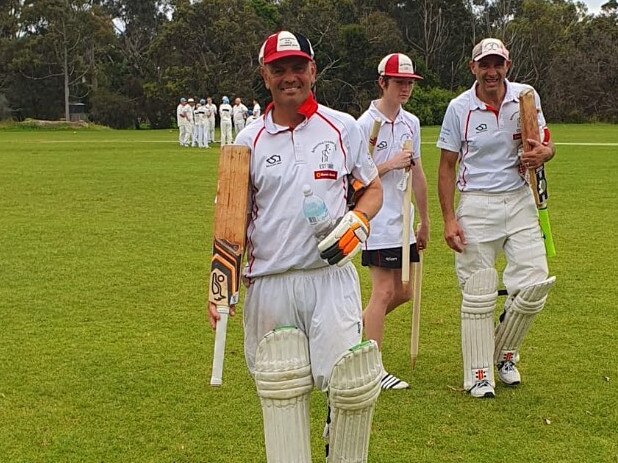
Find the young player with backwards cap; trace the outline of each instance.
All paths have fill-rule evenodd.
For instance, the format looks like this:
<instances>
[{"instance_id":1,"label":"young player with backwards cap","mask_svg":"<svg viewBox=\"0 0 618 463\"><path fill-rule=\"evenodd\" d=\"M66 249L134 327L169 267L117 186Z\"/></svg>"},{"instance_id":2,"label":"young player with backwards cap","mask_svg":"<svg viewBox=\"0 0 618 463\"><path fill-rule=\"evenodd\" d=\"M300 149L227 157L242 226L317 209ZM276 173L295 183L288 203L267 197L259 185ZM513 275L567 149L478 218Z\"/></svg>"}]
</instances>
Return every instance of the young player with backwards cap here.
<instances>
[{"instance_id":1,"label":"young player with backwards cap","mask_svg":"<svg viewBox=\"0 0 618 463\"><path fill-rule=\"evenodd\" d=\"M438 188L444 223L444 237L449 247L455 251L455 268L462 291L461 330L465 390L474 398L495 397L494 365L501 383L513 387L522 381L517 365L520 356L519 349L534 317L543 309L548 293L555 281L555 277L548 278L548 267L543 239L538 221L536 206L525 176L527 169L539 167L554 157L555 149L549 137L538 94L534 91L538 115L538 122L543 131L543 142L528 140L534 149L522 153L521 131L519 125L519 94L531 86L508 81L506 76L511 66L508 50L500 40L486 37L474 47L469 67L476 80L471 88L450 102L445 115L437 144L441 151ZM498 274L495 269L496 256L502 251L505 255L507 263L502 276L508 295L499 324L494 332L493 312L497 303ZM461 192L458 208L455 212L454 199L456 188Z\"/></svg>"},{"instance_id":2,"label":"young player with backwards cap","mask_svg":"<svg viewBox=\"0 0 618 463\"><path fill-rule=\"evenodd\" d=\"M406 111L401 107L410 99L416 81L423 78L415 73L413 64L409 57L401 53L392 53L383 58L378 66L378 83L380 91L380 98L371 102L367 111L358 120L367 140L375 120L381 120L381 125L373 155L382 183L384 194L384 205L372 221L372 233L366 242L362 255L362 265L369 267L372 283L372 294L363 315L365 336L376 341L381 347L384 334L385 315L411 299L411 285L403 286L401 275L403 212L402 207L407 169L412 176L412 185L420 218L417 233L410 231L410 243L402 244L410 247L410 261L419 262L419 251L426 248L429 238L429 220L427 202L427 185L420 157L420 123L417 117ZM408 383L385 371L381 383L383 389L405 389L409 387ZM403 148L406 140L411 140L412 151ZM414 217L412 204L410 217ZM415 280L411 275L409 281Z\"/></svg>"},{"instance_id":3,"label":"young player with backwards cap","mask_svg":"<svg viewBox=\"0 0 618 463\"><path fill-rule=\"evenodd\" d=\"M328 393L330 409L328 431L328 462L366 461L373 410L379 393L382 368L378 346L371 341L360 344L362 310L358 275L351 260L369 234L369 221L382 205L382 190L376 167L367 153L367 147L357 122L350 116L318 104L313 95L317 69L311 44L303 35L283 31L267 37L259 53L260 73L273 100L260 118L249 125L237 136L236 143L251 148L251 214L247 230L248 286L244 308L245 354L248 366L255 379L263 410L267 461L311 463L309 397L313 386ZM304 185L309 185L314 193L324 200L333 218L342 217L331 232L319 243L303 213ZM347 177L350 173L367 187L354 210L347 210ZM211 307L211 324L216 324L218 313Z\"/></svg>"}]
</instances>

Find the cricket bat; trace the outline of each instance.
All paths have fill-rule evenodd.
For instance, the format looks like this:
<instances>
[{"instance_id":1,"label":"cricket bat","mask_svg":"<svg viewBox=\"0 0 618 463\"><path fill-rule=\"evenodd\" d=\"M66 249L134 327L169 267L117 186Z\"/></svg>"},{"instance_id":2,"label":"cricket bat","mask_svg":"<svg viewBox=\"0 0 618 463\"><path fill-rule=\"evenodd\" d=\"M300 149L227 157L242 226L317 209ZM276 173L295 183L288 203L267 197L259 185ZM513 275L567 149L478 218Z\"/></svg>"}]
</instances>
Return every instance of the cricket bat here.
<instances>
[{"instance_id":1,"label":"cricket bat","mask_svg":"<svg viewBox=\"0 0 618 463\"><path fill-rule=\"evenodd\" d=\"M410 353L411 367L414 368L418 356L419 344L421 296L422 282L423 260L423 253L419 251L419 262L413 264L414 271L413 294L412 316L411 329L411 338Z\"/></svg>"},{"instance_id":2,"label":"cricket bat","mask_svg":"<svg viewBox=\"0 0 618 463\"><path fill-rule=\"evenodd\" d=\"M539 221L544 240L547 256L552 257L556 255L556 251L551 230L547 205L548 194L547 189L547 182L543 165L535 169L529 169L529 174L530 186L536 203ZM534 97L534 93L532 89L527 89L522 91L519 97L521 131L524 150L528 152L531 148L530 143L526 140L531 139L541 142L540 130L538 125L537 110Z\"/></svg>"},{"instance_id":3,"label":"cricket bat","mask_svg":"<svg viewBox=\"0 0 618 463\"><path fill-rule=\"evenodd\" d=\"M412 190L412 179L411 170L404 174L407 175L406 182L402 204L403 223L402 224L402 263L401 280L404 285L409 283L410 263L410 238L411 218L410 209ZM412 141L408 139L404 141L403 150L412 150Z\"/></svg>"},{"instance_id":4,"label":"cricket bat","mask_svg":"<svg viewBox=\"0 0 618 463\"><path fill-rule=\"evenodd\" d=\"M231 145L221 146L218 173L218 182L216 198L212 256L209 291L209 302L216 305L220 318L216 326L212 372L210 384L214 386L221 386L222 380L227 324L231 306L238 303L239 295L241 266L246 242L246 227L248 210L250 150L247 146Z\"/></svg>"},{"instance_id":5,"label":"cricket bat","mask_svg":"<svg viewBox=\"0 0 618 463\"><path fill-rule=\"evenodd\" d=\"M372 158L377 142L378 135L381 127L382 121L380 118L374 120L371 130L368 142L368 153ZM361 195L364 189L364 185L360 180L356 179L352 179L351 186L350 206L353 207L353 206Z\"/></svg>"}]
</instances>

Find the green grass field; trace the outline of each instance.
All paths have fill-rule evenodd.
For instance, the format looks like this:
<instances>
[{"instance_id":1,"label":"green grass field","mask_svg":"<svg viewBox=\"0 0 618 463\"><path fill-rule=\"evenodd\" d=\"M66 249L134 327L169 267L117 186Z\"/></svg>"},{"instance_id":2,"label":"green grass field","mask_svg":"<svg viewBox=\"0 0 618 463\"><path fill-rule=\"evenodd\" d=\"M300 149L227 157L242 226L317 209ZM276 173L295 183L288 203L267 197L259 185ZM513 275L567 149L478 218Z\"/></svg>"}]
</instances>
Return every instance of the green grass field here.
<instances>
[{"instance_id":1,"label":"green grass field","mask_svg":"<svg viewBox=\"0 0 618 463\"><path fill-rule=\"evenodd\" d=\"M241 315L230 321L223 388L209 387L213 337L205 314L218 150L180 149L175 131L24 131L0 130L0 463L69 462L191 462L226 463L265 462L259 402L243 361ZM618 364L614 358L618 333L617 290L617 217L618 125L557 125L552 127L559 154L547 167L550 192L550 213L558 254L549 264L559 281L524 344L520 366L524 383L514 390L498 386L496 400L476 401L462 393L459 330L459 294L453 270L453 257L444 243L436 189L438 152L434 145L438 128L424 129L423 160L430 188L432 239L425 257L420 353L415 371L408 366L410 309L404 306L389 316L383 355L386 368L413 383L410 391L384 393L377 404L369 460L376 463L441 462L618 462ZM322 431L326 403L321 393L313 393L312 438L314 461L323 461ZM371 290L366 271L361 270L363 297L367 299Z\"/></svg>"}]
</instances>

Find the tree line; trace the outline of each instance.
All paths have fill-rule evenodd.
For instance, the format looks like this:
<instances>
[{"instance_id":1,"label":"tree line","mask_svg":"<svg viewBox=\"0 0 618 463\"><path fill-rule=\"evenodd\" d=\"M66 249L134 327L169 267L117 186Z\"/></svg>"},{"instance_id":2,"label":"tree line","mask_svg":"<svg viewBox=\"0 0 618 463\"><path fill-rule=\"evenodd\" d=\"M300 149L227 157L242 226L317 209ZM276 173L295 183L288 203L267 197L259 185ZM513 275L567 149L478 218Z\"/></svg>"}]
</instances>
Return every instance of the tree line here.
<instances>
[{"instance_id":1,"label":"tree line","mask_svg":"<svg viewBox=\"0 0 618 463\"><path fill-rule=\"evenodd\" d=\"M540 93L547 118L553 122L618 121L618 0L609 0L598 15L590 15L583 4L568 0L149 0L0 0L0 117L51 119L68 118L70 102L83 102L93 121L120 128L146 123L155 128L168 128L174 123L175 107L180 96L212 97L217 102L224 95L267 102L268 94L259 78L257 56L265 36L282 28L305 34L314 46L319 73L315 91L320 102L358 116L377 95L376 67L382 57L397 50L411 56L424 80L417 87L409 108L420 117L423 124L439 124L449 100L473 82L467 65L473 45L486 36L501 38L510 50L513 67L509 78L533 85Z\"/></svg>"}]
</instances>

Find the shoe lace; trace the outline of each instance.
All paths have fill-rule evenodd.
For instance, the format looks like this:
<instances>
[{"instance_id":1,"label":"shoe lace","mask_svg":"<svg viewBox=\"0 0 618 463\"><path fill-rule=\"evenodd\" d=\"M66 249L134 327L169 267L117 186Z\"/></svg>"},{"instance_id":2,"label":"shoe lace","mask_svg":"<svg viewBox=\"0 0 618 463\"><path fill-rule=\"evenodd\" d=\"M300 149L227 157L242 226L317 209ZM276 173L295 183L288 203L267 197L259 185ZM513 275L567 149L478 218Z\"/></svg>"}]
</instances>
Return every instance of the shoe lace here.
<instances>
[{"instance_id":1,"label":"shoe lace","mask_svg":"<svg viewBox=\"0 0 618 463\"><path fill-rule=\"evenodd\" d=\"M502 363L502 365L498 368L501 370L505 372L511 372L515 370L515 366L513 362L511 361L506 361Z\"/></svg>"},{"instance_id":2,"label":"shoe lace","mask_svg":"<svg viewBox=\"0 0 618 463\"><path fill-rule=\"evenodd\" d=\"M490 386L490 384L488 380L484 379L479 381L475 384L475 387L479 388L482 387Z\"/></svg>"}]
</instances>

